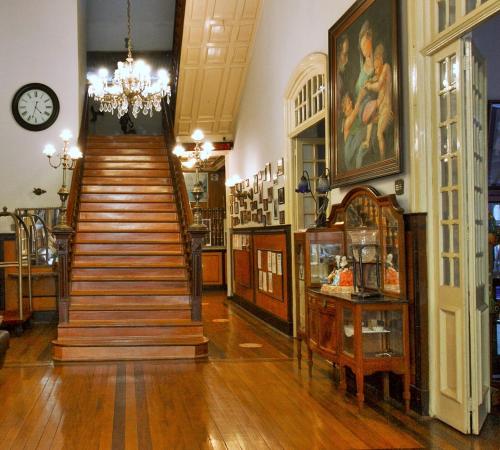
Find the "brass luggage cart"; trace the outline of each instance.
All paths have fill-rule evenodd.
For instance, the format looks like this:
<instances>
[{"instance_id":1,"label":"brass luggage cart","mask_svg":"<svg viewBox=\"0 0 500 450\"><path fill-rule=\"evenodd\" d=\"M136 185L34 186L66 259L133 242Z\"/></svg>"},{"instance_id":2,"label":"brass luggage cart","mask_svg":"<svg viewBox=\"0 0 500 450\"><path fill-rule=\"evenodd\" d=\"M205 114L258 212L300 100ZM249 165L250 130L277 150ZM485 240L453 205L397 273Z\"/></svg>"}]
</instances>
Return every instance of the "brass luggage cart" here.
<instances>
[{"instance_id":1,"label":"brass luggage cart","mask_svg":"<svg viewBox=\"0 0 500 450\"><path fill-rule=\"evenodd\" d=\"M30 320L32 313L31 272L31 256L32 256L30 231L20 216L14 213L8 212L5 206L0 214L0 220L5 219L11 219L15 233L15 258L4 261L0 261L0 268L6 269L4 279L7 287L10 278L14 278L15 282L14 287L17 289L16 304L11 305L6 303L5 307L3 324L9 326L15 326L14 331L16 335L20 335L23 330L23 324ZM27 292L26 301L23 295L23 291ZM27 282L22 282L24 278Z\"/></svg>"}]
</instances>

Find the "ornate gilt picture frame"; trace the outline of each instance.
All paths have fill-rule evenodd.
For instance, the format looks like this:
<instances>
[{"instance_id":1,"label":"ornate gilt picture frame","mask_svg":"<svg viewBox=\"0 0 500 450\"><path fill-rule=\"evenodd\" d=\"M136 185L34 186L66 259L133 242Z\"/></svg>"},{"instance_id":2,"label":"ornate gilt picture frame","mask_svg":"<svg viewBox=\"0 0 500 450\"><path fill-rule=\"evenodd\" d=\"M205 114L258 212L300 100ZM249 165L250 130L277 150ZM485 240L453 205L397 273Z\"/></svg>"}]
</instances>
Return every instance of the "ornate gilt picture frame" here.
<instances>
[{"instance_id":1,"label":"ornate gilt picture frame","mask_svg":"<svg viewBox=\"0 0 500 450\"><path fill-rule=\"evenodd\" d=\"M400 75L398 29L398 13L396 0L360 0L353 5L329 31L330 100L329 104L331 124L330 128L332 148L331 156L333 172L332 183L334 187L347 185L401 172L399 79Z\"/></svg>"}]
</instances>

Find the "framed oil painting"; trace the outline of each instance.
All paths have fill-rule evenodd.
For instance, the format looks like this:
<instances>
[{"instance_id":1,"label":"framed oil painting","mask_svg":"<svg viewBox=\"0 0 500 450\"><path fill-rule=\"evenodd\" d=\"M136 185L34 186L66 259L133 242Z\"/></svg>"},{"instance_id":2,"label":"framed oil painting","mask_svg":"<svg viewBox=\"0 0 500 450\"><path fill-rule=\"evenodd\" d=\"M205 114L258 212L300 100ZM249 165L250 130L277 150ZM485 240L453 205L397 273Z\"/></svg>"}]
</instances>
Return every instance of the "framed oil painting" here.
<instances>
[{"instance_id":1,"label":"framed oil painting","mask_svg":"<svg viewBox=\"0 0 500 450\"><path fill-rule=\"evenodd\" d=\"M338 187L401 172L399 74L399 45L397 0L360 0L353 5L329 31L330 97L330 128L332 147L331 161L333 169L332 186Z\"/></svg>"}]
</instances>

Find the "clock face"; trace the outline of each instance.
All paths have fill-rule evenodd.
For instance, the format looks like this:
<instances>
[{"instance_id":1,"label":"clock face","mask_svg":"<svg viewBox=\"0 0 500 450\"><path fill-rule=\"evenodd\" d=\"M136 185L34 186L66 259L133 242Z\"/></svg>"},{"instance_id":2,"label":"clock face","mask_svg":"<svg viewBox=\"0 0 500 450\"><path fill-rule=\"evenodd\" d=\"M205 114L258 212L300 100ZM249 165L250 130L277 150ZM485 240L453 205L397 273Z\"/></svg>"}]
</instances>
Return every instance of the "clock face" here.
<instances>
[{"instance_id":1,"label":"clock face","mask_svg":"<svg viewBox=\"0 0 500 450\"><path fill-rule=\"evenodd\" d=\"M25 86L18 90L14 97L12 104L12 110L15 120L23 127L32 131L39 131L47 128L54 123L58 115L59 109L59 103L56 95L52 89L42 84L37 83L33 83Z\"/></svg>"}]
</instances>

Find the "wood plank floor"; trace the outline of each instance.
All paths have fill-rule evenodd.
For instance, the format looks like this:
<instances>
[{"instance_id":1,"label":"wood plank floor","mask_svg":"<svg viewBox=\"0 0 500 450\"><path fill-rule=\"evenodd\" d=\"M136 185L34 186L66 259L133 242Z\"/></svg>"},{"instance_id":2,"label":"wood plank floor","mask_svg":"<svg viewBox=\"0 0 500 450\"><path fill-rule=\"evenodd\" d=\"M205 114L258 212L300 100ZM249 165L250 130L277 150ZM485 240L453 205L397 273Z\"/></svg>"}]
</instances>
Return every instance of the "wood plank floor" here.
<instances>
[{"instance_id":1,"label":"wood plank floor","mask_svg":"<svg viewBox=\"0 0 500 450\"><path fill-rule=\"evenodd\" d=\"M318 358L311 378L305 368L299 371L294 358L293 341L262 324L226 301L222 293L210 292L204 295L205 331L210 340L208 361L134 362L54 366L50 360L50 341L56 334L55 326L36 325L21 338L12 338L4 369L0 370L0 449L322 449L438 448L443 449L500 449L500 416L490 416L480 437L465 437L438 421L405 414L386 404L368 400L364 409L359 412L354 397L341 395L332 382L330 368ZM242 343L261 343L261 348L241 348Z\"/></svg>"}]
</instances>

